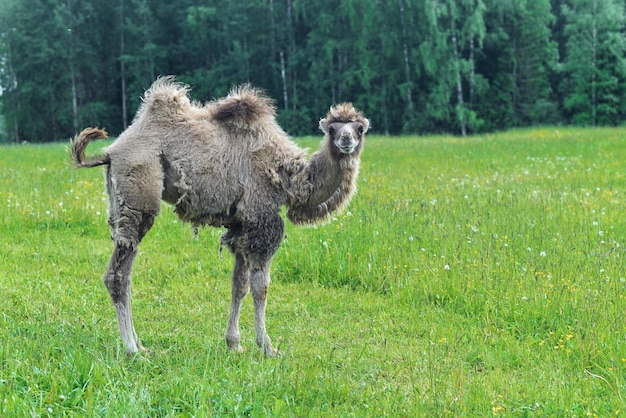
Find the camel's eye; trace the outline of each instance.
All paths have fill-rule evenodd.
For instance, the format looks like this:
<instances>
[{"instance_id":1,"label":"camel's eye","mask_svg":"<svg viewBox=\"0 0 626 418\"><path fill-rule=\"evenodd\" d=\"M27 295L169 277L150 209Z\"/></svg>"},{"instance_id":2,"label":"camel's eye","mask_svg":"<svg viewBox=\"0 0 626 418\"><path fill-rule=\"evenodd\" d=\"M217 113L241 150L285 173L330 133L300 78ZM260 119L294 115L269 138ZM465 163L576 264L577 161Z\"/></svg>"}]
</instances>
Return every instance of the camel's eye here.
<instances>
[{"instance_id":1,"label":"camel's eye","mask_svg":"<svg viewBox=\"0 0 626 418\"><path fill-rule=\"evenodd\" d=\"M334 126L333 125L329 125L331 126L328 126L328 131L329 135L333 136L336 130Z\"/></svg>"},{"instance_id":2,"label":"camel's eye","mask_svg":"<svg viewBox=\"0 0 626 418\"><path fill-rule=\"evenodd\" d=\"M364 126L361 124L359 124L358 127L357 131L358 131L359 136L363 135L364 131Z\"/></svg>"}]
</instances>

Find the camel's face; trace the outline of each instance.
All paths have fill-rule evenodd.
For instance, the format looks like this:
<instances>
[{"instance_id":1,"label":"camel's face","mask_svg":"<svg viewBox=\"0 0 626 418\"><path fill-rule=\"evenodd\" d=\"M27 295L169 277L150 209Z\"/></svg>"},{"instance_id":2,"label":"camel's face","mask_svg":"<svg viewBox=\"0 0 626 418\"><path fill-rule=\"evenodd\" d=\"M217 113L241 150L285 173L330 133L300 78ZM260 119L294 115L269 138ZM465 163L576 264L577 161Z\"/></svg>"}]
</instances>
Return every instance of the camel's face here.
<instances>
[{"instance_id":1,"label":"camel's face","mask_svg":"<svg viewBox=\"0 0 626 418\"><path fill-rule=\"evenodd\" d=\"M334 146L343 154L352 154L359 146L366 129L363 123L357 122L351 122L345 123L339 122L335 122L328 125L327 131Z\"/></svg>"}]
</instances>

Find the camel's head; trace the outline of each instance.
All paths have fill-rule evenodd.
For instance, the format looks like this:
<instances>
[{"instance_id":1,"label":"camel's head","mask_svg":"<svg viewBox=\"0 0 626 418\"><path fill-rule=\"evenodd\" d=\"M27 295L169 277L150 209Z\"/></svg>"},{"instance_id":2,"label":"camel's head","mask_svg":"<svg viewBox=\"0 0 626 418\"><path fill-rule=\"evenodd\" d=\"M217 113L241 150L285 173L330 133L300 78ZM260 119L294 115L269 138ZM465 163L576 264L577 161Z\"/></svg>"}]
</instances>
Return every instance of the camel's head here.
<instances>
[{"instance_id":1,"label":"camel's head","mask_svg":"<svg viewBox=\"0 0 626 418\"><path fill-rule=\"evenodd\" d=\"M365 134L369 127L369 120L356 110L351 103L344 103L331 107L326 117L320 120L319 127L327 135L332 146L341 153L350 155L355 153L358 154L361 150Z\"/></svg>"}]
</instances>

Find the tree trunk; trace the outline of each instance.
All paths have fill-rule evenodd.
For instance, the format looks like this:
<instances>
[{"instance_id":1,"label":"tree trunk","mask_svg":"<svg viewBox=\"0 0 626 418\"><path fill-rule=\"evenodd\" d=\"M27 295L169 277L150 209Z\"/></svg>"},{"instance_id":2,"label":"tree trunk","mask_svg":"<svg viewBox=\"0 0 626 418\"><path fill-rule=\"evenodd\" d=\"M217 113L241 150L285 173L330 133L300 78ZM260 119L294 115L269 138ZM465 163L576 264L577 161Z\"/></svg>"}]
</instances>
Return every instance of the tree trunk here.
<instances>
[{"instance_id":1,"label":"tree trunk","mask_svg":"<svg viewBox=\"0 0 626 418\"><path fill-rule=\"evenodd\" d=\"M399 0L400 19L402 36L403 64L404 64L405 80L407 86L406 93L407 109L411 111L413 107L412 92L410 70L409 50L407 40L406 25L404 20L405 12L405 0Z\"/></svg>"},{"instance_id":2,"label":"tree trunk","mask_svg":"<svg viewBox=\"0 0 626 418\"><path fill-rule=\"evenodd\" d=\"M597 55L597 0L593 0L592 23L592 43L591 72L591 96L592 126L596 127L597 121L597 94L596 77Z\"/></svg>"},{"instance_id":3,"label":"tree trunk","mask_svg":"<svg viewBox=\"0 0 626 418\"><path fill-rule=\"evenodd\" d=\"M72 99L72 109L73 123L72 127L75 135L77 134L79 129L78 112L78 104L76 80L76 69L75 71L76 58L74 36L73 19L71 5L71 1L67 0L67 9L69 17L72 22L68 25L69 45L69 64Z\"/></svg>"},{"instance_id":4,"label":"tree trunk","mask_svg":"<svg viewBox=\"0 0 626 418\"><path fill-rule=\"evenodd\" d=\"M288 94L285 65L284 54L281 50L280 54L280 58L281 72L280 70L282 84L282 88L284 105L284 109L287 110L288 108Z\"/></svg>"},{"instance_id":5,"label":"tree trunk","mask_svg":"<svg viewBox=\"0 0 626 418\"><path fill-rule=\"evenodd\" d=\"M274 4L273 0L269 0L270 26L270 51L272 75L272 86L277 88L278 84L278 77L274 69L276 68L275 63L277 56L277 46L275 21L274 12ZM284 65L284 58L281 54L280 59L280 68L278 72L280 76L284 94L285 85L283 77Z\"/></svg>"},{"instance_id":6,"label":"tree trunk","mask_svg":"<svg viewBox=\"0 0 626 418\"><path fill-rule=\"evenodd\" d=\"M243 48L245 59L245 74L246 72L245 78L247 82L251 82L250 71L250 54L248 48L248 44L247 37L248 36L244 35L243 42Z\"/></svg>"},{"instance_id":7,"label":"tree trunk","mask_svg":"<svg viewBox=\"0 0 626 418\"><path fill-rule=\"evenodd\" d=\"M474 53L475 45L474 47L475 36L472 36L470 43L470 70L469 93L469 105L471 105L473 101L475 85L475 64Z\"/></svg>"},{"instance_id":8,"label":"tree trunk","mask_svg":"<svg viewBox=\"0 0 626 418\"><path fill-rule=\"evenodd\" d=\"M461 72L458 49L456 32L453 27L452 33L453 53L454 64L456 76L457 92L457 118L460 123L461 127L461 133L464 138L467 134L466 129L466 119L464 106L463 91Z\"/></svg>"},{"instance_id":9,"label":"tree trunk","mask_svg":"<svg viewBox=\"0 0 626 418\"><path fill-rule=\"evenodd\" d=\"M296 52L296 46L294 28L293 5L293 0L287 0L287 11L288 31L289 53L288 58L294 59ZM296 65L292 65L291 75L292 91L291 98L292 106L292 110L296 111L297 91L297 70L295 66Z\"/></svg>"},{"instance_id":10,"label":"tree trunk","mask_svg":"<svg viewBox=\"0 0 626 418\"><path fill-rule=\"evenodd\" d=\"M70 65L71 88L72 92L72 101L73 123L73 129L75 134L77 134L79 129L78 114L78 104L76 83L76 79L74 66L73 62ZM70 59L73 61L73 57Z\"/></svg>"},{"instance_id":11,"label":"tree trunk","mask_svg":"<svg viewBox=\"0 0 626 418\"><path fill-rule=\"evenodd\" d=\"M124 17L124 0L120 0L120 67L121 83L122 105L122 111L123 127L124 131L128 126L127 103L127 92L125 66L125 61L124 57L125 49Z\"/></svg>"},{"instance_id":12,"label":"tree trunk","mask_svg":"<svg viewBox=\"0 0 626 418\"><path fill-rule=\"evenodd\" d=\"M511 94L511 107L513 111L513 119L515 124L519 126L518 105L518 76L517 59L513 59L512 62L511 85L512 89ZM512 52L513 57L517 58L518 54L517 47L517 41L513 37L511 46Z\"/></svg>"},{"instance_id":13,"label":"tree trunk","mask_svg":"<svg viewBox=\"0 0 626 418\"><path fill-rule=\"evenodd\" d=\"M10 86L11 96L11 102L13 113L13 122L14 142L18 143L20 142L19 131L19 120L18 116L19 108L18 96L16 91L17 83L15 80L15 75L12 61L13 57L12 52L12 41L10 36L7 42L8 52L7 59L7 63L8 69L10 76L9 80L13 81Z\"/></svg>"}]
</instances>

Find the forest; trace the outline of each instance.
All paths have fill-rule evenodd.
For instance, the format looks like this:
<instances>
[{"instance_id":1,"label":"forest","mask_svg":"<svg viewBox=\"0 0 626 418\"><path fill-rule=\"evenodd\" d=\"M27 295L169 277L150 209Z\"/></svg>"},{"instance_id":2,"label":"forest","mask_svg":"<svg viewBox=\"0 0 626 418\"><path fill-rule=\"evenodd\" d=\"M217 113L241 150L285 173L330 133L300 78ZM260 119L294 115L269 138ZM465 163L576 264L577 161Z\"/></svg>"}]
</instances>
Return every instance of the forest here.
<instances>
[{"instance_id":1,"label":"forest","mask_svg":"<svg viewBox=\"0 0 626 418\"><path fill-rule=\"evenodd\" d=\"M621 124L626 115L625 2L614 0L119 0L0 0L0 143L64 141L86 126L100 126L115 136L131 123L144 91L159 76L172 74L191 87L192 98L202 102L225 95L233 85L249 82L264 89L275 99L279 122L291 135L316 134L318 121L333 103L350 100L370 118L373 132L385 135L445 133L462 136L526 126L553 125L609 126Z\"/></svg>"}]
</instances>

